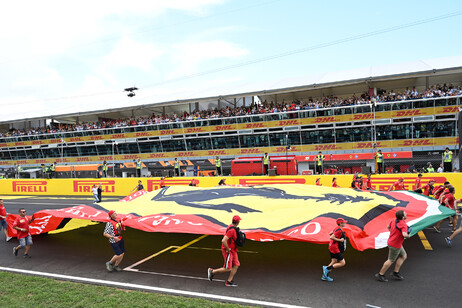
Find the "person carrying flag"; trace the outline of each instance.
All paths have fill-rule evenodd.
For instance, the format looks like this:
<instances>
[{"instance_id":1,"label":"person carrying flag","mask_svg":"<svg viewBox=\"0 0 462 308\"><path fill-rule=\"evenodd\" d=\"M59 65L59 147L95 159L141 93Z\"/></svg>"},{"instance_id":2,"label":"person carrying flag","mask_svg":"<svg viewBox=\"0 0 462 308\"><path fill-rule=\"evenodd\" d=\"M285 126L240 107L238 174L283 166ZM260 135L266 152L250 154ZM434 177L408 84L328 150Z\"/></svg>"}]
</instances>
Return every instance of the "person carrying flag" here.
<instances>
[{"instance_id":1,"label":"person carrying flag","mask_svg":"<svg viewBox=\"0 0 462 308\"><path fill-rule=\"evenodd\" d=\"M461 226L456 230L448 237L445 238L447 245L451 248L453 244L453 241L454 237L455 237L461 233L462 233L462 223ZM457 211L460 213L460 208L458 209L456 208L460 205L457 205L462 203L462 199L457 199L459 200L455 200L454 205Z\"/></svg>"},{"instance_id":2,"label":"person carrying flag","mask_svg":"<svg viewBox=\"0 0 462 308\"><path fill-rule=\"evenodd\" d=\"M419 173L416 179L415 184L414 191L421 193L422 193L422 185L421 183L422 175L423 174Z\"/></svg>"},{"instance_id":3,"label":"person carrying flag","mask_svg":"<svg viewBox=\"0 0 462 308\"><path fill-rule=\"evenodd\" d=\"M316 185L318 186L322 186L321 181L320 183L321 178L317 178L316 181Z\"/></svg>"},{"instance_id":4,"label":"person carrying flag","mask_svg":"<svg viewBox=\"0 0 462 308\"><path fill-rule=\"evenodd\" d=\"M33 244L32 239L30 232L29 224L33 222L34 218L28 219L26 216L26 210L22 207L19 211L19 215L12 225L13 229L17 230L17 238L20 244L16 247L13 247L13 255L17 257L19 249L25 248L24 258L30 258L29 252L30 248Z\"/></svg>"},{"instance_id":5,"label":"person carrying flag","mask_svg":"<svg viewBox=\"0 0 462 308\"><path fill-rule=\"evenodd\" d=\"M332 181L332 183L331 187L340 187L337 183L336 181L336 177L334 177Z\"/></svg>"},{"instance_id":6,"label":"person carrying flag","mask_svg":"<svg viewBox=\"0 0 462 308\"><path fill-rule=\"evenodd\" d=\"M452 210L456 211L455 204L456 204L454 195L455 191L454 187L450 186L447 190L448 190L448 192L441 196L441 205L442 205ZM454 212L454 214L452 217L452 222L450 219L450 224L452 224L452 232L455 232L457 224L458 218L457 212ZM440 221L439 221L436 226L434 226L435 231L440 234L440 226L444 219Z\"/></svg>"},{"instance_id":7,"label":"person carrying flag","mask_svg":"<svg viewBox=\"0 0 462 308\"><path fill-rule=\"evenodd\" d=\"M115 254L110 261L106 262L106 267L109 272L122 270L119 266L124 256L125 250L124 244L124 240L121 235L122 230L126 230L122 223L122 221L119 222L117 219L117 213L113 210L108 211L108 216L110 217L110 221L106 223L106 226L103 233L104 237L108 238L110 244Z\"/></svg>"},{"instance_id":8,"label":"person carrying flag","mask_svg":"<svg viewBox=\"0 0 462 308\"><path fill-rule=\"evenodd\" d=\"M403 246L404 239L410 238L411 230L405 222L406 218L407 218L406 213L402 210L398 210L395 214L396 219L391 221L387 227L390 232L387 244L388 244L389 251L388 258L383 265L380 271L375 276L379 282L387 282L388 280L385 276L385 274L392 264L395 263L394 273L392 273L392 277L397 280L403 280L404 278L399 272L402 265L407 258L407 254Z\"/></svg>"},{"instance_id":9,"label":"person carrying flag","mask_svg":"<svg viewBox=\"0 0 462 308\"><path fill-rule=\"evenodd\" d=\"M368 190L374 190L372 189L371 174L369 174L368 173L367 178L365 181L365 189Z\"/></svg>"},{"instance_id":10,"label":"person carrying flag","mask_svg":"<svg viewBox=\"0 0 462 308\"><path fill-rule=\"evenodd\" d=\"M405 190L404 181L403 177L400 177L397 182L396 182L392 185L390 186L388 191L392 191L394 187L395 192L396 191L401 190Z\"/></svg>"},{"instance_id":11,"label":"person carrying flag","mask_svg":"<svg viewBox=\"0 0 462 308\"><path fill-rule=\"evenodd\" d=\"M430 196L434 188L433 187L435 180L434 179L430 179L428 183L420 188L413 191L416 192L421 193L426 196Z\"/></svg>"},{"instance_id":12,"label":"person carrying flag","mask_svg":"<svg viewBox=\"0 0 462 308\"><path fill-rule=\"evenodd\" d=\"M7 242L12 238L8 236L8 230L7 225L8 227L7 220L7 215L8 215L4 206L4 204L3 199L0 199L0 231L3 229L5 236Z\"/></svg>"},{"instance_id":13,"label":"person carrying flag","mask_svg":"<svg viewBox=\"0 0 462 308\"><path fill-rule=\"evenodd\" d=\"M346 264L343 254L345 250L346 246L346 237L344 232L342 228L346 225L347 221L341 218L336 219L337 226L334 230L329 233L330 239L328 248L331 256L331 261L328 266L323 266L323 274L321 280L331 282L334 280L329 275L332 270L345 266Z\"/></svg>"}]
</instances>

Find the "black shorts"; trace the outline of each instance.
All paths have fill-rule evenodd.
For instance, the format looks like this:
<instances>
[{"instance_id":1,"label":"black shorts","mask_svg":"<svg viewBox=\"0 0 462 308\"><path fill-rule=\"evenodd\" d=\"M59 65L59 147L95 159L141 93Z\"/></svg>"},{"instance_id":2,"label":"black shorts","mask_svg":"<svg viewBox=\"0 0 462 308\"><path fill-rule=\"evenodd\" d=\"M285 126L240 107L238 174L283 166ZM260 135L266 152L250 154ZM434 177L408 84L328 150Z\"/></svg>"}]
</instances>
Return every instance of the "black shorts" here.
<instances>
[{"instance_id":1,"label":"black shorts","mask_svg":"<svg viewBox=\"0 0 462 308\"><path fill-rule=\"evenodd\" d=\"M334 253L330 252L331 258L336 259L339 261L343 260L344 258L342 253Z\"/></svg>"},{"instance_id":2,"label":"black shorts","mask_svg":"<svg viewBox=\"0 0 462 308\"><path fill-rule=\"evenodd\" d=\"M115 243L111 243L111 246L114 251L114 252L116 255L120 255L124 253L125 253L124 243L124 239L121 239L121 240Z\"/></svg>"}]
</instances>

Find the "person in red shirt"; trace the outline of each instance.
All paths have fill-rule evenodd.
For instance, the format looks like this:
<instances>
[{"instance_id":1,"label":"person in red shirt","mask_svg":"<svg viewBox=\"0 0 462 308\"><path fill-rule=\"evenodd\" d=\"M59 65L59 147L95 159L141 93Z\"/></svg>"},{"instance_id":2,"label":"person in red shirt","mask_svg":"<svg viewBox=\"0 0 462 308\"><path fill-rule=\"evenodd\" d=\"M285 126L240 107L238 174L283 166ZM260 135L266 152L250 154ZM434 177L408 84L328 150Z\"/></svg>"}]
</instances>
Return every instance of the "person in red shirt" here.
<instances>
[{"instance_id":1,"label":"person in red shirt","mask_svg":"<svg viewBox=\"0 0 462 308\"><path fill-rule=\"evenodd\" d=\"M360 176L359 175L356 179L355 183L354 184L355 187L353 188L360 190L362 189L362 177Z\"/></svg>"},{"instance_id":2,"label":"person in red shirt","mask_svg":"<svg viewBox=\"0 0 462 308\"><path fill-rule=\"evenodd\" d=\"M316 185L318 186L322 186L322 184L320 182L321 178L317 178L316 181Z\"/></svg>"},{"instance_id":3,"label":"person in red shirt","mask_svg":"<svg viewBox=\"0 0 462 308\"><path fill-rule=\"evenodd\" d=\"M332 183L331 187L339 187L336 181L336 177L334 177L332 181Z\"/></svg>"},{"instance_id":4,"label":"person in red shirt","mask_svg":"<svg viewBox=\"0 0 462 308\"><path fill-rule=\"evenodd\" d=\"M4 206L3 199L0 199L0 232L3 228L5 234L6 240L7 241L8 241L12 238L8 236L7 223L7 214L6 210Z\"/></svg>"},{"instance_id":5,"label":"person in red shirt","mask_svg":"<svg viewBox=\"0 0 462 308\"><path fill-rule=\"evenodd\" d=\"M434 198L438 200L440 196L443 192L450 184L451 183L447 181L443 183L445 184L437 187L435 187L432 193Z\"/></svg>"},{"instance_id":6,"label":"person in red shirt","mask_svg":"<svg viewBox=\"0 0 462 308\"><path fill-rule=\"evenodd\" d=\"M450 186L447 190L448 190L448 192L441 195L442 200L441 204L445 206L450 209L455 211L455 200L456 202L454 195L455 191L454 187ZM454 212L454 214L452 217L452 221L450 221L450 225L452 225L452 232L455 232L457 224L458 219L457 212ZM440 221L439 221L436 226L434 226L435 231L440 234L440 226L444 219Z\"/></svg>"},{"instance_id":7,"label":"person in red shirt","mask_svg":"<svg viewBox=\"0 0 462 308\"><path fill-rule=\"evenodd\" d=\"M189 184L189 186L197 186L198 180L197 180L193 178Z\"/></svg>"},{"instance_id":8,"label":"person in red shirt","mask_svg":"<svg viewBox=\"0 0 462 308\"><path fill-rule=\"evenodd\" d=\"M165 184L165 177L161 177L160 182L160 188L165 188L166 187Z\"/></svg>"},{"instance_id":9,"label":"person in red shirt","mask_svg":"<svg viewBox=\"0 0 462 308\"><path fill-rule=\"evenodd\" d=\"M394 187L395 192L397 190L405 190L404 183L404 179L401 177L400 177L397 182L396 182L391 186L390 187L388 191L392 191Z\"/></svg>"},{"instance_id":10,"label":"person in red shirt","mask_svg":"<svg viewBox=\"0 0 462 308\"><path fill-rule=\"evenodd\" d=\"M343 253L346 247L346 238L345 234L342 228L346 226L347 221L341 218L337 218L336 222L338 226L334 230L329 233L330 239L328 248L331 256L331 263L327 266L323 266L323 271L322 280L331 282L334 280L328 275L332 270L338 268L345 266L345 260L343 256Z\"/></svg>"},{"instance_id":11,"label":"person in red shirt","mask_svg":"<svg viewBox=\"0 0 462 308\"><path fill-rule=\"evenodd\" d=\"M455 236L456 236L461 233L462 233L462 223L461 225L458 229L453 232L451 236L445 238L446 242L448 246L448 247L452 247L452 242ZM462 199L457 199L459 200L455 200L454 205L456 208L458 205L458 204L462 203ZM460 209L456 209L456 213L458 210L460 213ZM452 225L455 226L456 224Z\"/></svg>"},{"instance_id":12,"label":"person in red shirt","mask_svg":"<svg viewBox=\"0 0 462 308\"><path fill-rule=\"evenodd\" d=\"M30 236L29 224L34 220L33 218L29 220L26 216L26 211L23 207L19 211L19 217L14 221L13 225L13 229L17 230L17 239L19 240L19 244L17 247L13 247L13 253L16 257L18 255L18 251L22 248L25 248L24 258L30 258L29 253L31 245L33 244L31 234Z\"/></svg>"},{"instance_id":13,"label":"person in red shirt","mask_svg":"<svg viewBox=\"0 0 462 308\"><path fill-rule=\"evenodd\" d=\"M398 210L395 215L396 219L391 221L387 227L390 232L387 244L388 244L389 251L388 258L383 265L379 273L378 272L375 276L379 281L384 282L388 281L385 276L385 274L392 264L396 261L395 266L392 276L394 279L401 280L404 278L399 272L400 269L407 257L407 254L403 246L404 239L410 237L411 230L410 229L405 222L406 218L407 218L406 213L402 210Z\"/></svg>"},{"instance_id":14,"label":"person in red shirt","mask_svg":"<svg viewBox=\"0 0 462 308\"><path fill-rule=\"evenodd\" d=\"M124 219L119 221L117 218L117 213L113 210L111 210L107 213L110 219L106 224L106 226L103 232L103 236L107 238L115 254L113 256L110 261L106 262L106 267L109 272L115 271L119 272L123 270L119 266L119 265L123 259L125 253L124 240L122 236L122 231L125 230L125 226L123 224Z\"/></svg>"},{"instance_id":15,"label":"person in red shirt","mask_svg":"<svg viewBox=\"0 0 462 308\"><path fill-rule=\"evenodd\" d=\"M224 273L229 273L228 279L225 283L225 286L237 287L233 279L240 265L237 252L238 248L235 242L237 239L237 228L241 220L241 218L236 214L232 219L232 224L229 225L222 240L222 254L224 259L224 263L223 267L216 269L208 268L208 278L211 282L215 274Z\"/></svg>"},{"instance_id":16,"label":"person in red shirt","mask_svg":"<svg viewBox=\"0 0 462 308\"><path fill-rule=\"evenodd\" d=\"M368 173L367 178L365 181L365 189L368 190L374 190L372 189L371 174L369 174Z\"/></svg>"},{"instance_id":17,"label":"person in red shirt","mask_svg":"<svg viewBox=\"0 0 462 308\"><path fill-rule=\"evenodd\" d=\"M416 190L420 190L420 193L422 193L421 187L422 188L421 182L422 174L419 173L417 179L416 177L415 185L414 189Z\"/></svg>"},{"instance_id":18,"label":"person in red shirt","mask_svg":"<svg viewBox=\"0 0 462 308\"><path fill-rule=\"evenodd\" d=\"M414 191L414 192L423 193L423 195L428 196L432 193L433 189L434 189L433 186L435 182L435 180L434 179L430 179L428 183L420 188L415 190Z\"/></svg>"}]
</instances>

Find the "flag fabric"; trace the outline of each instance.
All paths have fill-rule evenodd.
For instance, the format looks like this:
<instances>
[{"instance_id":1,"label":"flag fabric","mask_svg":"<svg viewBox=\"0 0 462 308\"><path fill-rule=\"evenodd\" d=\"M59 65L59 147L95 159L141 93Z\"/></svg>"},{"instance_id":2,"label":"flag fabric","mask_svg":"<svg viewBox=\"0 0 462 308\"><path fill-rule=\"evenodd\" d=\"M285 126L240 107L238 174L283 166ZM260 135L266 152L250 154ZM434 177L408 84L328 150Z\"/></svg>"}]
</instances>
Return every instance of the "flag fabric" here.
<instances>
[{"instance_id":1,"label":"flag fabric","mask_svg":"<svg viewBox=\"0 0 462 308\"><path fill-rule=\"evenodd\" d=\"M71 219L83 219L104 222L109 221L108 210L115 210L126 226L149 232L162 232L221 235L230 223L233 216L238 214L242 219L240 226L249 239L259 241L291 240L325 244L329 243L329 233L336 225L336 218L342 218L348 221L344 229L351 245L357 250L378 249L386 246L389 233L387 227L390 221L395 219L395 212L401 209L407 212L407 224L412 227L412 235L444 218L454 215L454 211L440 205L436 200L416 193L405 191L382 192L376 191L361 191L348 188L337 188L293 184L289 185L272 185L245 187L233 187L225 186L206 188L183 186L171 186L151 192L137 192L123 199L129 202L103 202L98 204L77 206L55 210L43 210L32 215L35 219L31 225L31 234L39 234L66 227L67 222ZM10 215L8 220L14 220L16 215ZM10 235L14 235L14 230L10 229Z\"/></svg>"}]
</instances>

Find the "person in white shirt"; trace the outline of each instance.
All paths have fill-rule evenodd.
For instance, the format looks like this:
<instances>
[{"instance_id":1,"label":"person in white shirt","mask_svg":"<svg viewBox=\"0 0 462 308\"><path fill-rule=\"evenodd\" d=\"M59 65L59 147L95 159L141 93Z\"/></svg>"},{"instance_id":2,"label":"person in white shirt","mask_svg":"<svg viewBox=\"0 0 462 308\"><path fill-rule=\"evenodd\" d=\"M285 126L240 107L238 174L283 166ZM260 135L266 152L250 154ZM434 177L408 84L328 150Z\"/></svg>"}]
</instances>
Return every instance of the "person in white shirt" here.
<instances>
[{"instance_id":1,"label":"person in white shirt","mask_svg":"<svg viewBox=\"0 0 462 308\"><path fill-rule=\"evenodd\" d=\"M443 171L443 164L440 164L439 168L437 170L438 173L442 173Z\"/></svg>"},{"instance_id":2,"label":"person in white shirt","mask_svg":"<svg viewBox=\"0 0 462 308\"><path fill-rule=\"evenodd\" d=\"M95 199L93 203L97 203L99 202L98 195L98 190L96 186L96 185L97 184L93 185L92 192Z\"/></svg>"}]
</instances>

